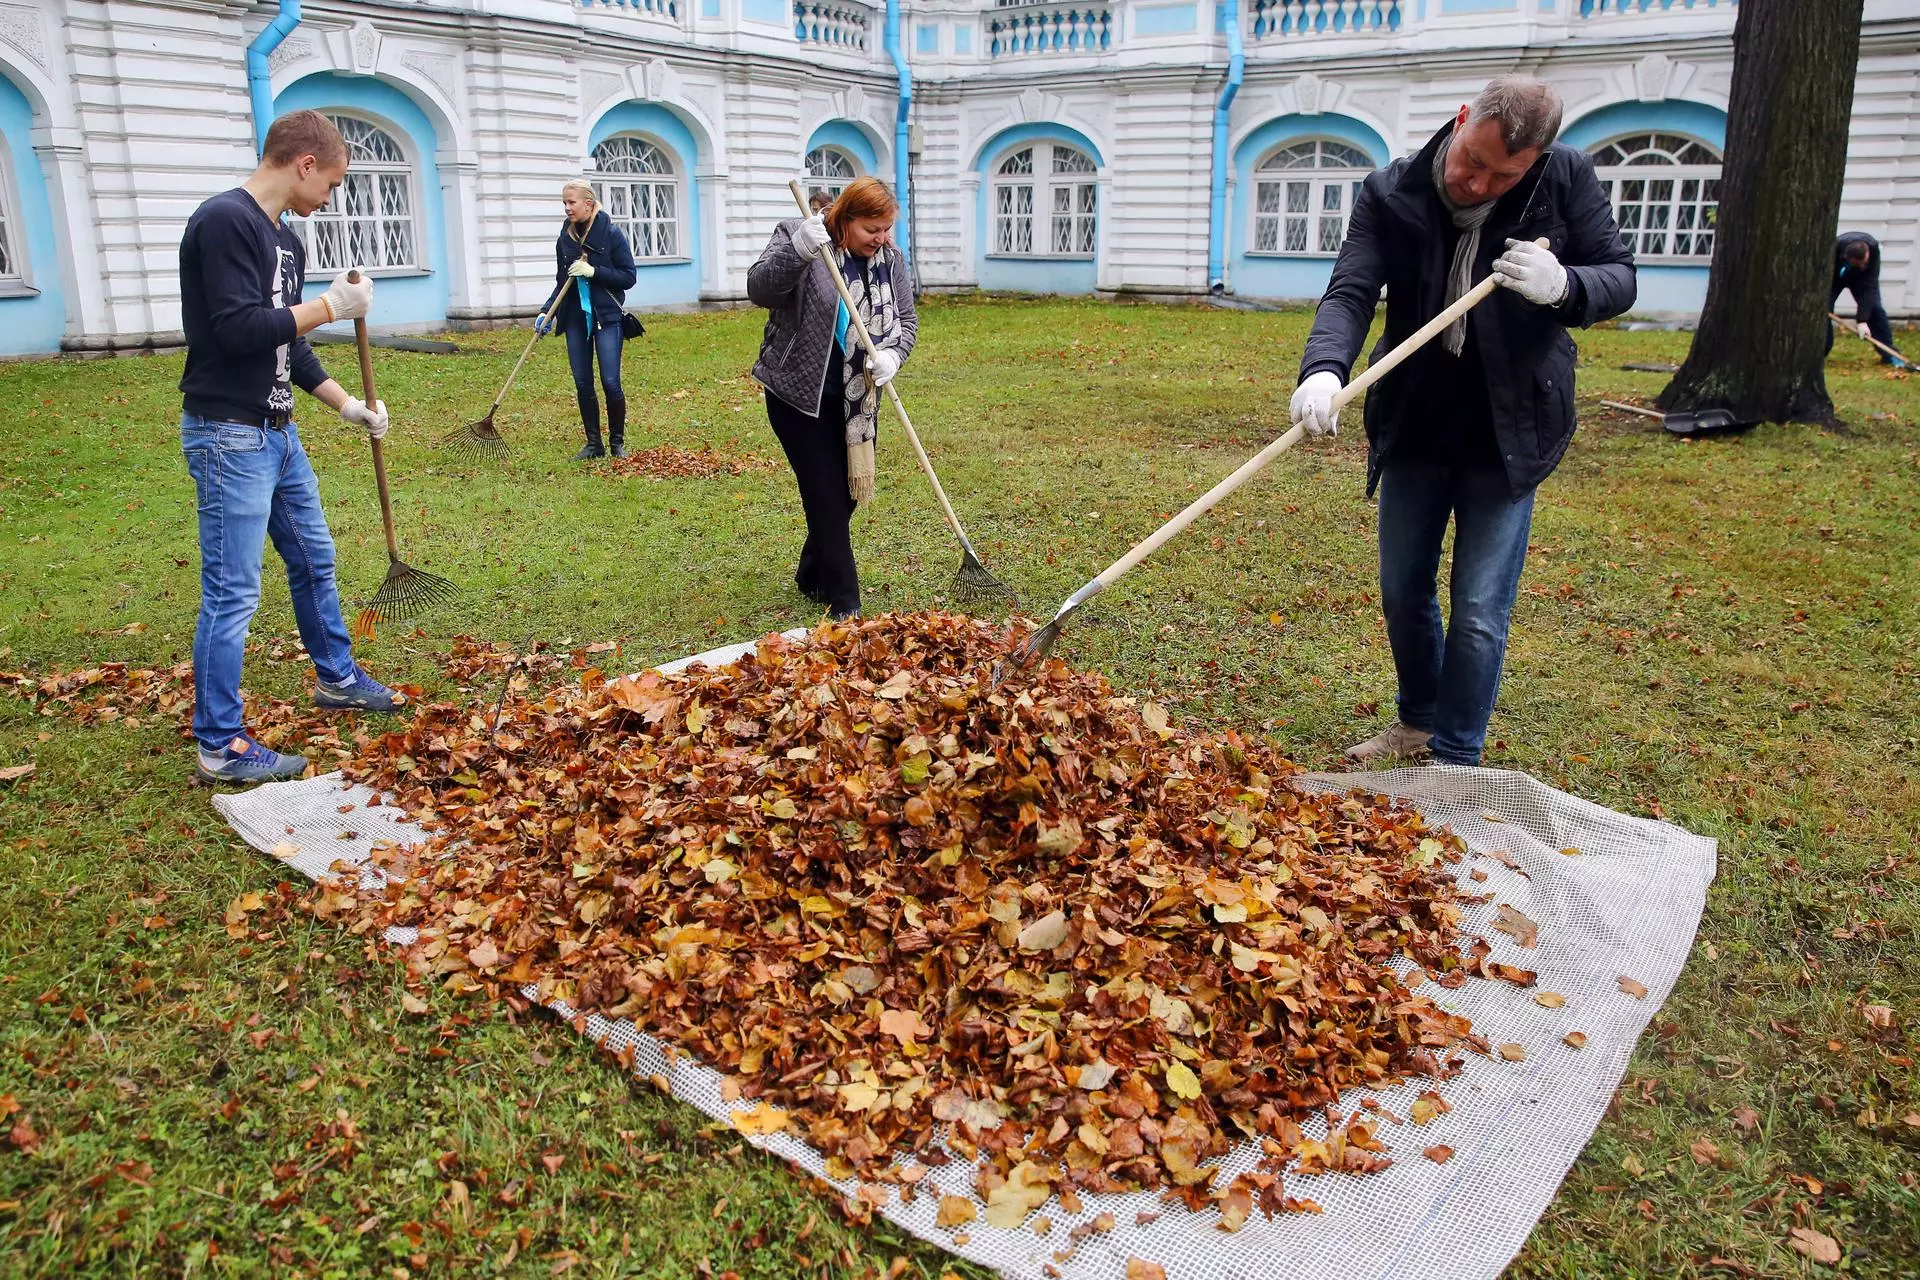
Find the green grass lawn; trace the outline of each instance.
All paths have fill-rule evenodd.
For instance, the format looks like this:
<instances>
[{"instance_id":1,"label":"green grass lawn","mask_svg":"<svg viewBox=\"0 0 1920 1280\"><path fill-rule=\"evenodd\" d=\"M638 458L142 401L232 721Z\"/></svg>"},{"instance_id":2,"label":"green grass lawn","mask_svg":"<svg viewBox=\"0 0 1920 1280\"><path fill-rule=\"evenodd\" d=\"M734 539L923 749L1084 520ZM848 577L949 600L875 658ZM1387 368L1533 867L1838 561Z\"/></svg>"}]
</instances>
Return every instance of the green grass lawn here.
<instances>
[{"instance_id":1,"label":"green grass lawn","mask_svg":"<svg viewBox=\"0 0 1920 1280\"><path fill-rule=\"evenodd\" d=\"M1523 1276L1824 1275L1785 1242L1795 1226L1834 1236L1856 1276L1920 1275L1920 944L1920 382L1890 378L1844 338L1828 372L1847 430L1768 425L1740 438L1686 444L1593 402L1654 396L1665 377L1619 369L1626 360L1680 360L1687 335L1603 331L1580 335L1583 430L1542 493L1488 760L1621 810L1664 817L1721 841L1720 871L1686 972L1639 1049L1616 1104L1513 1269ZM79 728L0 693L0 767L33 762L37 773L0 789L0 1096L0 1271L7 1275L825 1276L978 1274L882 1223L855 1228L786 1169L620 1074L568 1028L439 995L425 1018L402 1014L398 969L337 929L287 914L257 939L227 936L226 905L283 877L230 833L189 780L191 757L170 726ZM499 419L516 452L498 470L459 467L430 444L487 406L526 332L461 336L458 356L375 353L395 425L390 451L402 555L466 588L415 635L390 628L361 655L383 679L437 680L433 655L455 633L566 646L619 637L631 667L813 620L790 580L803 526L785 467L703 480L616 480L569 464L579 433L561 347L543 343ZM1308 315L1040 301L929 299L902 392L982 555L1039 615L1282 428ZM1379 612L1357 412L1340 440L1299 448L1079 616L1057 652L1205 723L1262 730L1312 766L1385 723L1394 683ZM192 489L178 448L178 358L0 365L0 670L186 656L199 594ZM750 367L759 313L660 317L627 353L631 445L703 445L779 459ZM958 558L898 431L882 420L880 500L854 526L869 611L940 603ZM386 568L370 465L361 439L317 408L305 425L351 595L369 595ZM249 691L300 697L312 676L300 663L249 659ZM287 591L271 560L256 638L292 634ZM25 1154L4 1133L23 1118L42 1141ZM347 348L321 355L357 391Z\"/></svg>"}]
</instances>

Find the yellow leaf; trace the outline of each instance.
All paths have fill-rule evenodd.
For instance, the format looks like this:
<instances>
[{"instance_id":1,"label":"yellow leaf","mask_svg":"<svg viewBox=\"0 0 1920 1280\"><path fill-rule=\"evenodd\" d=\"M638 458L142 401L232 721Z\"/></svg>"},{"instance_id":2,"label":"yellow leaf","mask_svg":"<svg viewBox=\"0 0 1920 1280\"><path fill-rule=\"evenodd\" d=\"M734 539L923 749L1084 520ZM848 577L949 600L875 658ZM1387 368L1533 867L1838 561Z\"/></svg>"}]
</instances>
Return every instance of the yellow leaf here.
<instances>
[{"instance_id":1,"label":"yellow leaf","mask_svg":"<svg viewBox=\"0 0 1920 1280\"><path fill-rule=\"evenodd\" d=\"M1517 1043L1504 1043L1498 1046L1498 1052L1500 1057L1505 1060L1515 1062L1523 1061L1527 1055L1523 1046Z\"/></svg>"},{"instance_id":2,"label":"yellow leaf","mask_svg":"<svg viewBox=\"0 0 1920 1280\"><path fill-rule=\"evenodd\" d=\"M1241 923L1247 921L1248 913L1246 904L1244 900L1230 905L1215 904L1212 909L1215 920L1220 923Z\"/></svg>"},{"instance_id":3,"label":"yellow leaf","mask_svg":"<svg viewBox=\"0 0 1920 1280\"><path fill-rule=\"evenodd\" d=\"M1565 1006L1566 1000L1564 994L1542 990L1536 992L1534 998L1536 1003L1546 1008L1559 1008Z\"/></svg>"},{"instance_id":4,"label":"yellow leaf","mask_svg":"<svg viewBox=\"0 0 1920 1280\"><path fill-rule=\"evenodd\" d=\"M741 1132L750 1135L763 1135L777 1132L786 1128L789 1120L789 1113L762 1100L749 1109L732 1113L730 1119L734 1127Z\"/></svg>"},{"instance_id":5,"label":"yellow leaf","mask_svg":"<svg viewBox=\"0 0 1920 1280\"><path fill-rule=\"evenodd\" d=\"M977 1216L976 1205L968 1198L944 1194L940 1199L936 1215L936 1225L943 1228L951 1228L974 1221Z\"/></svg>"},{"instance_id":6,"label":"yellow leaf","mask_svg":"<svg viewBox=\"0 0 1920 1280\"><path fill-rule=\"evenodd\" d=\"M1168 1086L1179 1098L1190 1100L1198 1098L1202 1092L1200 1080L1192 1070L1180 1062L1175 1061L1168 1064L1165 1075Z\"/></svg>"}]
</instances>

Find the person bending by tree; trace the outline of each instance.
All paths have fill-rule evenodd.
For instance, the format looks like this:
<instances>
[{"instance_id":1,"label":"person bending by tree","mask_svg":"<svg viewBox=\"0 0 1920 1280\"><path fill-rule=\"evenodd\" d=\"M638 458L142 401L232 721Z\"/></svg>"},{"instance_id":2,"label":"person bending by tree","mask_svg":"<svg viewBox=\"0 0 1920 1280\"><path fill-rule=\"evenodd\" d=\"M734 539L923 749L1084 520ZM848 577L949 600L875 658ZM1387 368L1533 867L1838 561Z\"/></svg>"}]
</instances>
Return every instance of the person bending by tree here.
<instances>
[{"instance_id":1,"label":"person bending by tree","mask_svg":"<svg viewBox=\"0 0 1920 1280\"><path fill-rule=\"evenodd\" d=\"M1388 314L1376 356L1401 342L1491 272L1503 288L1377 383L1367 397L1368 493L1378 490L1379 567L1383 610L1398 679L1398 719L1389 729L1348 749L1355 760L1426 755L1453 764L1477 765L1500 682L1510 616L1526 554L1534 490L1557 466L1574 433L1574 344L1565 332L1627 311L1636 297L1636 270L1587 155L1556 142L1562 103L1551 87L1529 77L1509 76L1493 81L1415 153L1367 177L1307 343L1290 415L1313 435L1333 435L1337 425L1331 400L1351 375L1384 285ZM1454 525L1449 618L1444 628L1435 585L1448 521Z\"/></svg>"},{"instance_id":2,"label":"person bending by tree","mask_svg":"<svg viewBox=\"0 0 1920 1280\"><path fill-rule=\"evenodd\" d=\"M541 312L555 311L552 319L536 320L536 330L543 335L558 328L564 331L586 442L573 459L579 462L608 456L625 457L626 401L621 379L625 292L637 282L637 269L627 238L599 206L591 184L583 178L567 182L561 192L566 219L556 241L557 283ZM599 404L594 387L594 360L598 355L599 381L606 398L608 434L606 446L602 442Z\"/></svg>"},{"instance_id":3,"label":"person bending by tree","mask_svg":"<svg viewBox=\"0 0 1920 1280\"><path fill-rule=\"evenodd\" d=\"M885 182L869 175L852 181L824 212L780 222L748 275L748 298L770 311L753 375L765 389L769 420L795 474L808 530L794 579L799 590L839 619L857 615L860 605L858 575L850 537L850 520L857 505L873 497L878 395L914 348L917 322L906 257L890 240L899 205ZM871 366L823 256L832 252L877 351Z\"/></svg>"},{"instance_id":4,"label":"person bending by tree","mask_svg":"<svg viewBox=\"0 0 1920 1280\"><path fill-rule=\"evenodd\" d=\"M1871 338L1891 348L1894 344L1891 324L1881 299L1880 286L1881 250L1873 235L1860 231L1844 231L1836 241L1834 275L1830 294L1836 305L1842 290L1851 293L1856 305L1856 333L1863 339ZM1896 358L1880 351L1881 363L1894 364ZM1827 349L1832 350L1833 334L1829 325Z\"/></svg>"},{"instance_id":5,"label":"person bending by tree","mask_svg":"<svg viewBox=\"0 0 1920 1280\"><path fill-rule=\"evenodd\" d=\"M213 782L249 782L301 776L305 758L273 751L255 741L244 725L240 675L248 627L259 602L265 541L270 538L285 564L298 631L319 677L314 702L324 708L391 711L405 699L357 667L335 584L335 548L322 511L317 484L293 418L296 385L377 440L389 427L387 408L351 397L322 367L303 335L322 324L367 315L373 286L340 273L321 297L301 302L305 265L304 243L280 220L286 211L305 217L326 204L348 170L349 150L333 124L315 111L298 111L278 119L268 131L262 161L244 185L209 198L190 216L180 248L182 315L188 350L183 378L182 446L197 492L202 595L193 643L195 702L192 720L199 778Z\"/></svg>"}]
</instances>

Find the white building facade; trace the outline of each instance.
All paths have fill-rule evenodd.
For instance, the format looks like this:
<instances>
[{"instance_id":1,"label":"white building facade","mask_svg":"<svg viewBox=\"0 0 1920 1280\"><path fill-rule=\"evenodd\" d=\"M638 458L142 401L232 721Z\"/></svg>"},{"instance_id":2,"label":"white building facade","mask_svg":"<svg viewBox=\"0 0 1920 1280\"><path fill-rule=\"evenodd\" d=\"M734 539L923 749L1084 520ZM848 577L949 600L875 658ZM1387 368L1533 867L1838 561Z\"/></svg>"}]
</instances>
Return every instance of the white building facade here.
<instances>
[{"instance_id":1,"label":"white building facade","mask_svg":"<svg viewBox=\"0 0 1920 1280\"><path fill-rule=\"evenodd\" d=\"M192 208L251 169L264 116L308 106L337 117L354 151L349 184L307 225L311 282L360 264L381 278L381 324L423 330L529 317L552 288L561 183L590 172L642 264L629 304L643 310L736 302L773 222L793 213L790 177L833 190L857 173L908 179L905 237L925 287L1194 296L1216 286L1241 297L1311 299L1323 289L1359 179L1422 143L1492 75L1522 69L1553 81L1567 102L1565 140L1594 154L1639 257L1642 312L1696 312L1705 294L1737 14L1730 0L1074 0L982 5L978 0L696 0L277 0L0 0L0 355L134 348L180 341L177 243ZM1920 312L1920 0L1867 0L1841 222L1879 236L1888 309Z\"/></svg>"}]
</instances>

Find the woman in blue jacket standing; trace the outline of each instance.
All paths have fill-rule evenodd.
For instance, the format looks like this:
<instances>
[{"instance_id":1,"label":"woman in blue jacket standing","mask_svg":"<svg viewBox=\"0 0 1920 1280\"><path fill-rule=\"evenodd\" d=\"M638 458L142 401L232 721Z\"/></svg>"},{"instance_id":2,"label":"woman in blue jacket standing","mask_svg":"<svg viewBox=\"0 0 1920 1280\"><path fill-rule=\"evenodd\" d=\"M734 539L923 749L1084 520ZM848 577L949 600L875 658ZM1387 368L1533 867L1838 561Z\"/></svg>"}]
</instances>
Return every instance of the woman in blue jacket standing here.
<instances>
[{"instance_id":1,"label":"woman in blue jacket standing","mask_svg":"<svg viewBox=\"0 0 1920 1280\"><path fill-rule=\"evenodd\" d=\"M593 189L585 179L576 179L563 186L562 199L567 218L556 241L557 283L535 328L543 334L560 328L564 333L587 443L574 457L577 462L605 457L593 373L595 354L599 363L599 381L607 403L608 440L613 458L623 457L626 404L621 379L621 347L625 334L624 293L637 282L637 270L628 240L599 207ZM552 308L552 319L543 317Z\"/></svg>"}]
</instances>

